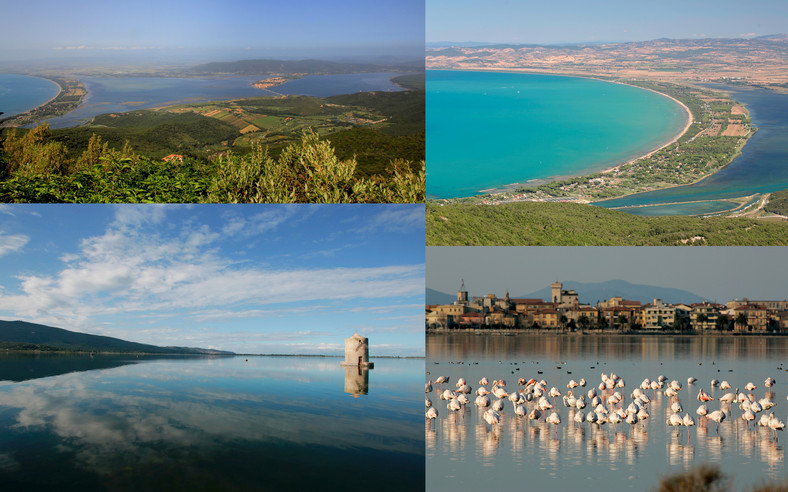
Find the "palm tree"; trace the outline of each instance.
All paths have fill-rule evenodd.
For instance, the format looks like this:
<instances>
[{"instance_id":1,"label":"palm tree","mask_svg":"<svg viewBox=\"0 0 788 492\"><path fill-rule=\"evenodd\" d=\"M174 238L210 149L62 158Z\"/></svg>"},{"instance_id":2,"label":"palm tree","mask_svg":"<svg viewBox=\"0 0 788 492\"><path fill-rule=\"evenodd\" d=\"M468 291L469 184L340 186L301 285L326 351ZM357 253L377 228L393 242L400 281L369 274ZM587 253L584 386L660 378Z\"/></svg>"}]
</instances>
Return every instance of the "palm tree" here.
<instances>
[{"instance_id":1,"label":"palm tree","mask_svg":"<svg viewBox=\"0 0 788 492\"><path fill-rule=\"evenodd\" d=\"M748 317L746 313L742 312L741 312L736 316L735 320L735 324L741 326L743 330L747 328L748 322Z\"/></svg>"},{"instance_id":2,"label":"palm tree","mask_svg":"<svg viewBox=\"0 0 788 492\"><path fill-rule=\"evenodd\" d=\"M567 323L568 323L568 318L564 315L562 314L559 319L559 323L561 327L563 333L564 330L565 331Z\"/></svg>"},{"instance_id":3,"label":"palm tree","mask_svg":"<svg viewBox=\"0 0 788 492\"><path fill-rule=\"evenodd\" d=\"M623 314L622 314L618 316L618 321L619 327L622 331L624 330L624 326L628 326L629 322L628 318Z\"/></svg>"},{"instance_id":4,"label":"palm tree","mask_svg":"<svg viewBox=\"0 0 788 492\"><path fill-rule=\"evenodd\" d=\"M697 329L699 325L701 329L703 331L703 327L706 322L708 322L708 316L704 313L699 313L696 318L696 322L698 326L694 327Z\"/></svg>"},{"instance_id":5,"label":"palm tree","mask_svg":"<svg viewBox=\"0 0 788 492\"><path fill-rule=\"evenodd\" d=\"M590 321L587 315L583 314L578 320L579 326L580 324L581 329L585 331L589 326L590 325Z\"/></svg>"}]
</instances>

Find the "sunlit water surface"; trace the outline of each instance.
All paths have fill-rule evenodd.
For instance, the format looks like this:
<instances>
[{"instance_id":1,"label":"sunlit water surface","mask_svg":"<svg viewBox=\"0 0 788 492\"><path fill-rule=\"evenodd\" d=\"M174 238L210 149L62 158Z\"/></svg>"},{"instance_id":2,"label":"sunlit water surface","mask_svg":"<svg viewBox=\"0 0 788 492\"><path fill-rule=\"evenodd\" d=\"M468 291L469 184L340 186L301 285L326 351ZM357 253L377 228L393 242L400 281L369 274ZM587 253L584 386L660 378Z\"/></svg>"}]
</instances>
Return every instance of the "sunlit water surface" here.
<instances>
[{"instance_id":1,"label":"sunlit water surface","mask_svg":"<svg viewBox=\"0 0 788 492\"><path fill-rule=\"evenodd\" d=\"M699 418L695 412L700 404L696 399L699 388L711 393L711 379L725 380L742 391L749 380L759 387L754 391L760 399L765 394L764 379L774 376L773 399L778 405L770 410L785 422L788 408L784 360L788 360L788 339L761 337L565 336L453 334L427 336L427 377L433 381L439 376L450 376L450 383L443 388L456 389L457 378L464 377L472 388L471 403L456 412L449 411L436 391L428 395L440 414L435 421L425 420L427 463L427 490L506 490L516 486L518 490L651 490L657 487L660 478L705 463L715 464L732 477L735 489L742 490L759 483L786 480L784 432L775 440L767 429L745 424L737 405L721 425ZM507 398L500 425L491 426L482 419L483 411L473 405L481 378L506 380L506 390L518 390L518 378L546 380L548 390L555 385L565 396L569 379L587 379L588 387L575 389L576 396L601 383L601 373L614 373L624 379L627 386L621 391L629 405L631 392L646 378L657 379L659 375L680 381L683 387L678 396L684 410L696 419L696 427L682 428L680 435L665 423L670 413L669 398L659 392L648 406L649 418L636 424L605 425L599 428L595 424L573 422L575 411L567 409L559 396L555 406L562 420L557 426L546 423L544 414L538 422L514 415L512 404ZM691 375L699 380L690 387L686 381ZM710 411L720 408L716 400L708 405ZM716 389L712 393L716 398L727 392Z\"/></svg>"},{"instance_id":2,"label":"sunlit water surface","mask_svg":"<svg viewBox=\"0 0 788 492\"><path fill-rule=\"evenodd\" d=\"M424 439L421 429L420 383L425 360L375 359L375 368L363 376L354 368L348 372L339 366L340 358L260 357L145 359L133 357L24 357L4 355L0 362L0 490L367 490L373 482L376 490L418 490L424 488ZM397 475L380 481L394 469Z\"/></svg>"}]
</instances>

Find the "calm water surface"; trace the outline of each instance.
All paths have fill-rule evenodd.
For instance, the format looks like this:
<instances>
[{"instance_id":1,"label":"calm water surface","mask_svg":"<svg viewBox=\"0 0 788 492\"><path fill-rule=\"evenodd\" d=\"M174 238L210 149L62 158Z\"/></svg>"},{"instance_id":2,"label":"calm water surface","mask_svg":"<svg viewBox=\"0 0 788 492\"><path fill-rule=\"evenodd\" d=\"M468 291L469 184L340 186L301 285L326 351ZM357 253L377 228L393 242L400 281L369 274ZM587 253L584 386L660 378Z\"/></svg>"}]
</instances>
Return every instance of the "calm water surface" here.
<instances>
[{"instance_id":1,"label":"calm water surface","mask_svg":"<svg viewBox=\"0 0 788 492\"><path fill-rule=\"evenodd\" d=\"M16 74L0 74L0 112L4 113L0 118L4 118L25 112L46 103L57 95L60 87L55 83L46 79Z\"/></svg>"},{"instance_id":2,"label":"calm water surface","mask_svg":"<svg viewBox=\"0 0 788 492\"><path fill-rule=\"evenodd\" d=\"M685 111L673 101L659 94L630 86L589 79L549 75L429 70L427 74L427 193L432 197L443 198L469 196L486 189L499 188L514 183L585 174L625 162L662 145L682 130L687 118Z\"/></svg>"},{"instance_id":3,"label":"calm water surface","mask_svg":"<svg viewBox=\"0 0 788 492\"><path fill-rule=\"evenodd\" d=\"M717 173L695 184L639 194L596 204L608 208L656 204L656 206L620 209L629 213L647 215L687 215L702 214L730 208L722 199L746 196L758 193L768 193L788 188L788 120L788 95L760 89L733 89L727 86L714 85L710 87L728 91L734 99L746 104L754 125L759 129L749 140L738 157L729 165ZM704 202L675 205L660 205L675 202L690 202L695 200L712 200L712 209Z\"/></svg>"},{"instance_id":4,"label":"calm water surface","mask_svg":"<svg viewBox=\"0 0 788 492\"><path fill-rule=\"evenodd\" d=\"M391 82L391 78L403 74L395 73L363 73L355 74L309 76L288 82L268 91L254 88L250 84L262 78L259 76L184 78L150 77L79 77L87 88L88 94L80 106L66 115L48 120L52 128L61 128L80 124L99 114L130 111L139 109L178 104L253 97L272 96L279 94L294 94L320 97L364 91L398 91L403 89Z\"/></svg>"},{"instance_id":5,"label":"calm water surface","mask_svg":"<svg viewBox=\"0 0 788 492\"><path fill-rule=\"evenodd\" d=\"M339 368L340 358L256 357L153 359L102 356L90 357L0 357L0 478L3 490L367 490L372 482L378 490L419 490L424 488L424 437L421 431L420 381L424 370L424 360L375 359L375 369L364 374ZM391 479L379 480L393 469L398 471Z\"/></svg>"},{"instance_id":6,"label":"calm water surface","mask_svg":"<svg viewBox=\"0 0 788 492\"><path fill-rule=\"evenodd\" d=\"M481 378L506 380L506 390L518 390L517 378L546 380L548 389L555 385L565 396L569 379L586 378L589 386L575 389L576 396L601 382L601 373L614 373L626 380L626 387L620 391L627 399L644 378L656 379L660 375L680 381L683 387L678 396L685 412L693 416L698 424L677 437L674 429L665 423L670 413L669 398L658 392L647 408L651 417L634 425L597 425L573 422L575 411L567 409L559 396L555 408L562 419L558 426L546 424L544 414L538 422L515 416L511 402L507 398L500 423L492 428L481 417L483 412L474 406L475 393L469 395L472 402L457 412L450 412L435 391L430 396L439 414L435 421L425 420L427 459L427 490L485 490L493 483L497 489L558 490L652 490L662 476L679 472L702 463L715 464L734 478L735 489L742 490L769 480L784 482L788 476L785 465L784 432L776 442L766 429L746 425L737 404L717 431L716 424L694 414L700 403L695 399L700 387L717 398L727 391L711 390L711 379L725 380L742 391L749 380L759 387L753 392L760 398L765 394L763 382L769 375L778 381L773 389L774 414L784 421L788 418L788 379L783 369L788 369L788 339L760 337L567 336L498 335L427 335L427 368L430 380L449 375L452 390L458 377L464 377L475 391ZM711 412L721 406L716 400L708 405ZM698 378L696 385L688 386L687 377Z\"/></svg>"}]
</instances>

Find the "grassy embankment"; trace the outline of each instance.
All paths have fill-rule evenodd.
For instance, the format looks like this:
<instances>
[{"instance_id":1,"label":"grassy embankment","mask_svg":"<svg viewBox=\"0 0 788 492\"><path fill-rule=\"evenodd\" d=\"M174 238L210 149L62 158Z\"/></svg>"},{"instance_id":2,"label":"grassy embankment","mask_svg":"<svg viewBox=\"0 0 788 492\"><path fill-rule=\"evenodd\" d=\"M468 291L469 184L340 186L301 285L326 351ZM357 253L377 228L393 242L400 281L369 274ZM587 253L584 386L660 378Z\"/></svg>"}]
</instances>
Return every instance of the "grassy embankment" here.
<instances>
[{"instance_id":1,"label":"grassy embankment","mask_svg":"<svg viewBox=\"0 0 788 492\"><path fill-rule=\"evenodd\" d=\"M768 202L764 205L764 210L769 213L784 216L788 216L788 190L783 190L781 191L771 193Z\"/></svg>"},{"instance_id":2,"label":"grassy embankment","mask_svg":"<svg viewBox=\"0 0 788 492\"><path fill-rule=\"evenodd\" d=\"M426 245L431 246L503 246L554 245L558 246L601 245L788 245L788 222L770 222L752 219L719 217L701 218L680 216L668 217L644 217L598 207L568 203L543 203L527 202L486 206L474 204L444 204L428 203L426 209Z\"/></svg>"},{"instance_id":3,"label":"grassy embankment","mask_svg":"<svg viewBox=\"0 0 788 492\"><path fill-rule=\"evenodd\" d=\"M90 125L60 130L5 131L0 163L0 200L24 202L135 202L139 201L170 202L254 201L273 202L416 202L424 199L424 91L408 91L392 93L364 93L326 98L293 96L285 98L264 97L217 103L194 104L97 116ZM162 162L162 158L172 152L184 156L183 162Z\"/></svg>"}]
</instances>

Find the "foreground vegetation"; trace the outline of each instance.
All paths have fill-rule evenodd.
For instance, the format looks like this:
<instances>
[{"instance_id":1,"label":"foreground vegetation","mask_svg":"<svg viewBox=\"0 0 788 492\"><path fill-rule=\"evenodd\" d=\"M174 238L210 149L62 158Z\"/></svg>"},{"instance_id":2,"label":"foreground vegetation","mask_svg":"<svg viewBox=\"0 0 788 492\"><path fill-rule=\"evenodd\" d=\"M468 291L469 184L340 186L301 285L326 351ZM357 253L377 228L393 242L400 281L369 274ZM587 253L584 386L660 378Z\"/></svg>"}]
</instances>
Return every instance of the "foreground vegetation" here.
<instances>
[{"instance_id":1,"label":"foreground vegetation","mask_svg":"<svg viewBox=\"0 0 788 492\"><path fill-rule=\"evenodd\" d=\"M98 135L91 136L85 150L74 158L63 142L52 139L48 125L44 124L24 133L13 130L6 133L0 156L0 202L66 202L89 203L154 202L334 203L369 202L412 203L424 200L424 166L414 172L412 163L402 160L391 161L389 174L383 176L357 177L355 158L339 159L328 141L319 139L316 133L309 131L303 133L300 140L284 148L275 158L264 145L253 144L249 154L239 155L227 152L212 160L190 159L163 161L136 154L127 142L121 150L114 149Z\"/></svg>"},{"instance_id":2,"label":"foreground vegetation","mask_svg":"<svg viewBox=\"0 0 788 492\"><path fill-rule=\"evenodd\" d=\"M751 219L718 217L702 218L681 216L663 217L644 217L598 207L571 203L523 202L489 206L470 204L444 204L428 203L426 209L426 245L431 246L459 246L594 245L764 245L788 245L788 222L771 222Z\"/></svg>"},{"instance_id":3,"label":"foreground vegetation","mask_svg":"<svg viewBox=\"0 0 788 492\"><path fill-rule=\"evenodd\" d=\"M788 216L788 189L771 193L768 202L764 207L764 211L771 213L784 216Z\"/></svg>"},{"instance_id":4,"label":"foreground vegetation","mask_svg":"<svg viewBox=\"0 0 788 492\"><path fill-rule=\"evenodd\" d=\"M424 155L425 151L423 74L398 78L398 82L411 90L392 92L370 92L321 98L301 96L265 97L172 106L99 115L83 126L51 130L46 123L31 129L4 129L0 139L0 201L13 202L417 202L424 200Z\"/></svg>"},{"instance_id":5,"label":"foreground vegetation","mask_svg":"<svg viewBox=\"0 0 788 492\"><path fill-rule=\"evenodd\" d=\"M716 465L699 465L689 470L672 475L666 476L661 479L657 491L662 492L726 492L734 490L731 478ZM781 483L770 483L754 486L746 489L753 492L788 492L788 482Z\"/></svg>"}]
</instances>

